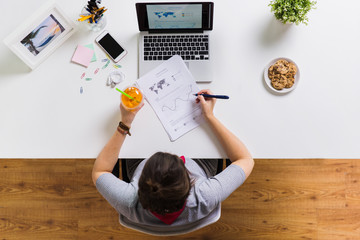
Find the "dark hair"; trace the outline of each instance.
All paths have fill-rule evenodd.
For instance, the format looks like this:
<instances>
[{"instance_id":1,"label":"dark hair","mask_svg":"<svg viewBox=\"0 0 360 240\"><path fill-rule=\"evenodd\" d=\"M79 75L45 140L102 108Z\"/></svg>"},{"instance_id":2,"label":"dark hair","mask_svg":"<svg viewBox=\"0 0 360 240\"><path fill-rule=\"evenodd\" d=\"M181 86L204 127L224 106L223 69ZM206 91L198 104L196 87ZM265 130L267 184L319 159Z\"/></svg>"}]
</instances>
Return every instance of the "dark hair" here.
<instances>
[{"instance_id":1,"label":"dark hair","mask_svg":"<svg viewBox=\"0 0 360 240\"><path fill-rule=\"evenodd\" d=\"M158 152L151 156L146 163L144 167L138 183L139 187L138 192L139 200L143 208L157 213L163 215L166 213L172 213L181 210L190 192L191 184L189 174L181 158L170 153Z\"/></svg>"}]
</instances>

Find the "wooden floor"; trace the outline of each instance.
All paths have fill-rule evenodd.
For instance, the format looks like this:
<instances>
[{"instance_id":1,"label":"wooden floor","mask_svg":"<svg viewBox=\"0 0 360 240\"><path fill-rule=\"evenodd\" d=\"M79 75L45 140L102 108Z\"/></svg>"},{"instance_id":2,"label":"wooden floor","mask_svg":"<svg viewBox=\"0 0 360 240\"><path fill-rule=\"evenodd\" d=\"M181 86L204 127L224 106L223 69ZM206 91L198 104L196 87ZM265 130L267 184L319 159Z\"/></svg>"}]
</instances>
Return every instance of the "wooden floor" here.
<instances>
[{"instance_id":1,"label":"wooden floor","mask_svg":"<svg viewBox=\"0 0 360 240\"><path fill-rule=\"evenodd\" d=\"M360 239L360 160L330 159L257 159L253 173L247 181L222 204L222 217L217 223L195 232L172 239L322 239L327 240ZM148 236L122 227L118 222L118 215L98 193L91 182L91 171L94 160L90 159L58 160L8 160L0 159L0 240L21 239L31 240L77 239L91 240L144 239L159 239L159 237Z\"/></svg>"}]
</instances>

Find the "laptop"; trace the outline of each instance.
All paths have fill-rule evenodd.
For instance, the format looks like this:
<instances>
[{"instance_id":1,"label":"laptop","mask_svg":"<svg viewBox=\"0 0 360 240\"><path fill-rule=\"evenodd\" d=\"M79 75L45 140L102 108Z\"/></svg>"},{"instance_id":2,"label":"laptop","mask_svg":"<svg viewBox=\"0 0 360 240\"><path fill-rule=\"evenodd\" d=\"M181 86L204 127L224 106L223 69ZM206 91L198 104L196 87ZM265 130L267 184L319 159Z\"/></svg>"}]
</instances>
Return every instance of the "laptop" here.
<instances>
[{"instance_id":1,"label":"laptop","mask_svg":"<svg viewBox=\"0 0 360 240\"><path fill-rule=\"evenodd\" d=\"M210 38L209 33L213 27L213 18L214 2L147 2L145 3L136 3L136 8L139 28L140 32L139 45L139 70L138 75L140 77L153 69L174 55L180 55L197 82L212 82L212 75L210 47Z\"/></svg>"}]
</instances>

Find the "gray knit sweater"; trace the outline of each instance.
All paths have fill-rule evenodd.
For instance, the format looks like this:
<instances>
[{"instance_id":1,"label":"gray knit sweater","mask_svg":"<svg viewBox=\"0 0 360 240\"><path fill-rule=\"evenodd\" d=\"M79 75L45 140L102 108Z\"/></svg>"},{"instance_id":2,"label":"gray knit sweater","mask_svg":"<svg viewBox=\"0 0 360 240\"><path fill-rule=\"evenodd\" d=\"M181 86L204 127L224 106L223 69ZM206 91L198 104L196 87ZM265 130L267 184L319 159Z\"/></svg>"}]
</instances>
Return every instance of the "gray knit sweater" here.
<instances>
[{"instance_id":1,"label":"gray knit sweater","mask_svg":"<svg viewBox=\"0 0 360 240\"><path fill-rule=\"evenodd\" d=\"M138 183L143 167L147 160L142 161L137 168L130 183L127 183L117 178L113 174L107 173L101 175L96 182L96 186L98 190L102 195L116 210L119 214L121 224L127 227L150 234L157 235L171 235L182 234L193 231L215 222L219 219L221 210L221 202L224 200L244 182L245 178L245 174L242 168L236 165L232 164L216 176L208 178L202 168L194 161L190 158L186 158L185 166L190 173L190 178L196 180L187 200L185 209L177 219L170 225L164 223L153 215L148 210L144 210L138 200Z\"/></svg>"}]
</instances>

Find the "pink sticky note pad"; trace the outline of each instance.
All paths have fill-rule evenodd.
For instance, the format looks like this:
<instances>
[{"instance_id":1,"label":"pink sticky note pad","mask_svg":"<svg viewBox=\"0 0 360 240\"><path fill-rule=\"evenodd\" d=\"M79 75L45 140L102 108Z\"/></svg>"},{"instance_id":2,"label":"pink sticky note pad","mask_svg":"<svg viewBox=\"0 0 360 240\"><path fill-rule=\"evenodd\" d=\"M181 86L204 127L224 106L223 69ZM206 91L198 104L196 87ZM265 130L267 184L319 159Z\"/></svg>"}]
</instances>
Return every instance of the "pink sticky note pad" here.
<instances>
[{"instance_id":1,"label":"pink sticky note pad","mask_svg":"<svg viewBox=\"0 0 360 240\"><path fill-rule=\"evenodd\" d=\"M90 63L94 53L94 51L88 48L81 45L78 45L77 49L76 49L71 61L77 63L86 67L88 67L88 66Z\"/></svg>"}]
</instances>

